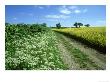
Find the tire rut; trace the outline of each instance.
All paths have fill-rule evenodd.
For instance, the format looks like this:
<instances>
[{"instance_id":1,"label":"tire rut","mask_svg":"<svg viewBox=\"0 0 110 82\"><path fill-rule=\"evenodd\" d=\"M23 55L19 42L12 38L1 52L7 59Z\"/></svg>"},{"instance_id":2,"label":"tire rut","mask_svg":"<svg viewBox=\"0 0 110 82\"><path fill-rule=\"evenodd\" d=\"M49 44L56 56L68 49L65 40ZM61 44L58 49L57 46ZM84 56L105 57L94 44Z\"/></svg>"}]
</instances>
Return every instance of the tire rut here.
<instances>
[{"instance_id":1,"label":"tire rut","mask_svg":"<svg viewBox=\"0 0 110 82\"><path fill-rule=\"evenodd\" d=\"M71 56L71 54L66 48L64 45L65 44L61 44L63 43L62 40L59 40L59 44L58 47L60 50L61 54L60 54L63 61L68 67L68 69L72 70L79 69L79 68L78 64L76 64Z\"/></svg>"},{"instance_id":2,"label":"tire rut","mask_svg":"<svg viewBox=\"0 0 110 82\"><path fill-rule=\"evenodd\" d=\"M102 54L94 49L90 48L83 44L79 42L64 35L60 34L61 35L59 38L59 35L57 35L59 42L59 46L58 46L60 50L62 59L64 62L64 63L68 65L69 69L73 69L77 70L81 69L77 63L75 63L74 59L72 55L73 55L65 46L63 43L63 42L60 38L61 37L65 40L71 44L71 46L72 46L78 49L85 54L88 55L89 58L94 62L95 62L95 64L103 69L106 69L106 58L104 54ZM94 67L90 67L92 69L96 69Z\"/></svg>"},{"instance_id":3,"label":"tire rut","mask_svg":"<svg viewBox=\"0 0 110 82\"><path fill-rule=\"evenodd\" d=\"M70 38L63 35L62 36L66 41L70 42L70 44L74 47L75 47L85 54L89 56L90 59L94 62L96 62L94 63L103 69L106 69L106 59L105 54L103 54L94 49L91 48L75 40Z\"/></svg>"},{"instance_id":4,"label":"tire rut","mask_svg":"<svg viewBox=\"0 0 110 82\"><path fill-rule=\"evenodd\" d=\"M79 65L75 63L75 62L72 57L70 52L69 51L65 46L63 43L63 42L58 35L56 35L58 39L59 45L58 43L58 47L60 51L60 55L62 60L63 60L64 64L66 64L67 65L69 70L75 70L80 69Z\"/></svg>"}]
</instances>

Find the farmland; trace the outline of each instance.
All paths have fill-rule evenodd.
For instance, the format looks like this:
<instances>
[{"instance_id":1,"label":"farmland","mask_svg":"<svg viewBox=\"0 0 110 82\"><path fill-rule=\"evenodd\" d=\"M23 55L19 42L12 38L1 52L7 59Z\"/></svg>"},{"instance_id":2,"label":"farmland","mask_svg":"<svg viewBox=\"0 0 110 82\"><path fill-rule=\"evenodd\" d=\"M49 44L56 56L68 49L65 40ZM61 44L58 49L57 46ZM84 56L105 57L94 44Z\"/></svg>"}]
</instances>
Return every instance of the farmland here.
<instances>
[{"instance_id":1,"label":"farmland","mask_svg":"<svg viewBox=\"0 0 110 82\"><path fill-rule=\"evenodd\" d=\"M76 39L90 46L99 50L100 51L104 52L105 54L106 50L106 36L105 38L106 34L106 28L104 27L93 27L91 28L75 28L61 29L54 29L54 31L56 31L60 33L62 33L66 35L71 36L71 37Z\"/></svg>"},{"instance_id":2,"label":"farmland","mask_svg":"<svg viewBox=\"0 0 110 82\"><path fill-rule=\"evenodd\" d=\"M47 29L49 28L46 28L40 25L33 25L29 27L30 26L22 25L7 25L6 28L6 34L5 32L6 38L6 45L5 43L6 49L6 53L5 58L6 58L5 62L6 66L6 69L11 70L34 70L39 69L43 70L43 69L47 70L52 69L65 69L66 67L63 63L59 55L58 46L57 48L58 42L57 44L55 33L50 30Z\"/></svg>"},{"instance_id":3,"label":"farmland","mask_svg":"<svg viewBox=\"0 0 110 82\"><path fill-rule=\"evenodd\" d=\"M62 69L65 70L69 69L74 70L87 70L87 69L91 70L98 69L98 70L105 69L106 65L105 59L106 45L106 31L105 27L98 27L90 28L92 27L85 28L87 27L81 28L72 28L56 29L52 29L47 27L46 24L33 24L29 25L25 24L6 24L5 31L5 66L6 70L58 70Z\"/></svg>"}]
</instances>

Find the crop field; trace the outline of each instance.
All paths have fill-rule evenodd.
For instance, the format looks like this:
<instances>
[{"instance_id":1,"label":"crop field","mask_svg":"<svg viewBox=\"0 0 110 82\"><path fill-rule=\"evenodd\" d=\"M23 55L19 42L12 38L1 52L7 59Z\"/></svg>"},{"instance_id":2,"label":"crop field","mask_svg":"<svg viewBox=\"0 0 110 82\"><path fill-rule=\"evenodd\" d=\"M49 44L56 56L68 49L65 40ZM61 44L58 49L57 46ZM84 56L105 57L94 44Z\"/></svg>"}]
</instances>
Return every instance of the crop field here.
<instances>
[{"instance_id":1,"label":"crop field","mask_svg":"<svg viewBox=\"0 0 110 82\"><path fill-rule=\"evenodd\" d=\"M105 54L106 48L105 50L106 44L106 31L105 27L98 27L90 28L92 27L84 28L73 28L55 29L47 28L45 24L6 24L5 31L5 69L8 70L61 70L59 69L68 70L66 69L75 70L88 70L86 69L92 70L96 70L96 69L100 70L105 69L106 65ZM88 46L92 46L92 48L87 46L85 46L89 44L91 44Z\"/></svg>"},{"instance_id":2,"label":"crop field","mask_svg":"<svg viewBox=\"0 0 110 82\"><path fill-rule=\"evenodd\" d=\"M90 46L99 50L100 51L105 53L106 51L106 28L104 27L91 27L87 28L73 28L59 29L52 29L57 32L62 33L76 39L79 41L80 41Z\"/></svg>"},{"instance_id":3,"label":"crop field","mask_svg":"<svg viewBox=\"0 0 110 82\"><path fill-rule=\"evenodd\" d=\"M58 44L57 40L56 39L55 33L50 30L49 29L44 27L40 25L34 25L30 26L22 25L7 25L6 28L5 39L6 37L5 44L6 48L5 59L6 57L5 61L6 69L9 70L30 70L43 69L47 70L52 69L66 69L66 67L63 63L59 55L59 51L57 46Z\"/></svg>"}]
</instances>

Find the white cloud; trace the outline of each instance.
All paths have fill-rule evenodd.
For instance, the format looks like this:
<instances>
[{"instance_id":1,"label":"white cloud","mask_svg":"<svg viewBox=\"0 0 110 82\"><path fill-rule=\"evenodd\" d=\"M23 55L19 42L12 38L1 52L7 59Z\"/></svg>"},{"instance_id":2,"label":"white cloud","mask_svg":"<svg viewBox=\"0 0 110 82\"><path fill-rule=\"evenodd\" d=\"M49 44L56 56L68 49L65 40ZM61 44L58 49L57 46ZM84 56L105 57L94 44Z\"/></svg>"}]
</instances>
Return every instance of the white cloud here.
<instances>
[{"instance_id":1,"label":"white cloud","mask_svg":"<svg viewBox=\"0 0 110 82\"><path fill-rule=\"evenodd\" d=\"M68 9L67 9L60 10L61 13L66 14L71 14L71 10L70 12Z\"/></svg>"},{"instance_id":2,"label":"white cloud","mask_svg":"<svg viewBox=\"0 0 110 82\"><path fill-rule=\"evenodd\" d=\"M72 12L66 7L68 6L62 6L59 8L59 12L65 14L71 14Z\"/></svg>"},{"instance_id":3,"label":"white cloud","mask_svg":"<svg viewBox=\"0 0 110 82\"><path fill-rule=\"evenodd\" d=\"M71 17L70 16L62 15L47 15L44 17L48 18L59 19L61 18L64 19Z\"/></svg>"},{"instance_id":4,"label":"white cloud","mask_svg":"<svg viewBox=\"0 0 110 82\"><path fill-rule=\"evenodd\" d=\"M79 7L75 6L64 6L66 5L62 6L59 8L60 13L67 14L67 15L73 13L77 14L82 13L86 13L87 11L87 9L81 10L77 8Z\"/></svg>"},{"instance_id":5,"label":"white cloud","mask_svg":"<svg viewBox=\"0 0 110 82\"><path fill-rule=\"evenodd\" d=\"M75 12L73 13L79 14L77 13L81 13L81 11L79 9L77 9L73 11Z\"/></svg>"}]
</instances>

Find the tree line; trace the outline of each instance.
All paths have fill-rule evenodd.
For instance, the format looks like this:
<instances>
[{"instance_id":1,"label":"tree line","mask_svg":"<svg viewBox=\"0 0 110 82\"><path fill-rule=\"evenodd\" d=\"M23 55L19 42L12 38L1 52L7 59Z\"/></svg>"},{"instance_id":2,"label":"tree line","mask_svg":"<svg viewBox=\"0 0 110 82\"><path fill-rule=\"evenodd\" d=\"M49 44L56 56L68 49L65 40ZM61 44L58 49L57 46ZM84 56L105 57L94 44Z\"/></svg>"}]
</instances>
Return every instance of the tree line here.
<instances>
[{"instance_id":1,"label":"tree line","mask_svg":"<svg viewBox=\"0 0 110 82\"><path fill-rule=\"evenodd\" d=\"M22 23L16 24L5 23L5 26L13 26L26 27L39 27L37 26L42 27L47 27L47 24L46 23L38 24L26 24ZM90 25L91 24L87 24L83 25L85 24L78 22L76 22L72 25L76 27L76 28L80 28L82 26L89 27ZM56 25L56 29L57 27L58 29L62 27L60 23L57 23Z\"/></svg>"},{"instance_id":2,"label":"tree line","mask_svg":"<svg viewBox=\"0 0 110 82\"><path fill-rule=\"evenodd\" d=\"M76 28L80 28L82 26L89 27L90 25L91 24L87 24L83 25L83 23L77 22L76 22L72 25L76 27ZM57 23L56 26L58 29L61 28L61 24L59 23Z\"/></svg>"}]
</instances>

